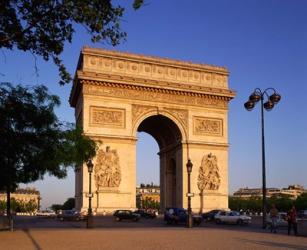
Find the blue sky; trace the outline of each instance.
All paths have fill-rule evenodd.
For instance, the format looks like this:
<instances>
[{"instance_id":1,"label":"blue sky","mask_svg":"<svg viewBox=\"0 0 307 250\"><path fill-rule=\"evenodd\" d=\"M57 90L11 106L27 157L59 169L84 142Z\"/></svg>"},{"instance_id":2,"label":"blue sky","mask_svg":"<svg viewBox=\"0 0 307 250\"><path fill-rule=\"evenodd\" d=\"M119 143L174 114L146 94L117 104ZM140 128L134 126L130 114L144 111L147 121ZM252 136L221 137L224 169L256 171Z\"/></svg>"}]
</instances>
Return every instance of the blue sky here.
<instances>
[{"instance_id":1,"label":"blue sky","mask_svg":"<svg viewBox=\"0 0 307 250\"><path fill-rule=\"evenodd\" d=\"M229 105L229 189L231 193L240 187L261 187L261 172L260 109L259 105L251 112L247 112L242 106L256 86L262 89L273 87L281 94L282 98L279 104L271 111L265 113L267 187L284 187L290 184L300 184L307 187L307 111L306 98L307 84L307 1L301 0L217 0L213 1L199 0L147 0L145 7L135 12L131 7L132 1L118 1L125 4L127 11L122 21L122 27L128 34L127 40L115 48L117 50L222 66L226 66L230 70L229 86L238 93ZM57 84L58 78L57 69L51 62L47 63L37 57L39 76L34 73L34 57L28 53L2 50L0 54L0 81L31 84L45 83L51 92L60 96L63 103L56 113L62 120L74 121L73 109L69 107L68 100L71 85L62 87ZM158 183L159 179L158 145L149 135L139 133L137 177L138 182L151 182ZM46 176L44 180L28 185L35 186L42 192L43 206L48 206L54 203L61 203L74 195L74 172L70 171L67 179L61 180ZM85 45L101 48L112 49L108 44L91 44L88 34L80 27L76 27L76 33L72 44L66 44L62 58L70 72L74 73L81 48Z\"/></svg>"}]
</instances>

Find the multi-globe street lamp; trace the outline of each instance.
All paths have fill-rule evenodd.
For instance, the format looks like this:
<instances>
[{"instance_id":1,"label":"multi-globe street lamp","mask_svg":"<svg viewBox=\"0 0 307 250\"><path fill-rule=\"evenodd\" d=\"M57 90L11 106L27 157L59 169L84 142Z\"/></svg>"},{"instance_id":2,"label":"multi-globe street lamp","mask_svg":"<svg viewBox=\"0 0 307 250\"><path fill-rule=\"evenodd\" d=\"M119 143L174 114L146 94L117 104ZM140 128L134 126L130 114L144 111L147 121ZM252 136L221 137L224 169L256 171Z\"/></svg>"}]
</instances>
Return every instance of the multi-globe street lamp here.
<instances>
[{"instance_id":1,"label":"multi-globe street lamp","mask_svg":"<svg viewBox=\"0 0 307 250\"><path fill-rule=\"evenodd\" d=\"M88 207L87 224L87 228L93 228L93 221L92 204L91 204L93 193L92 195L91 186L91 175L93 171L93 166L94 166L91 160L90 159L87 163L88 170L89 176L89 184L88 203L89 203Z\"/></svg>"},{"instance_id":2,"label":"multi-globe street lamp","mask_svg":"<svg viewBox=\"0 0 307 250\"><path fill-rule=\"evenodd\" d=\"M256 88L253 93L249 96L249 100L244 104L244 107L249 111L251 111L259 100L261 101L261 124L262 146L262 199L262 221L263 219L262 227L266 229L266 216L267 212L266 191L266 179L265 156L265 150L264 127L264 110L265 108L268 112L269 111L273 109L275 104L276 104L280 101L281 97L276 91L274 88L268 88L263 91L261 89L257 88ZM265 103L264 100L266 97L267 101ZM269 95L269 93L270 92L273 94Z\"/></svg>"},{"instance_id":3,"label":"multi-globe street lamp","mask_svg":"<svg viewBox=\"0 0 307 250\"><path fill-rule=\"evenodd\" d=\"M192 218L191 203L191 195L192 197L191 190L191 183L190 181L191 177L190 177L192 170L193 165L190 159L188 159L188 161L186 165L187 169L188 177L188 194L187 192L188 200L188 215L187 226L188 228L192 228L193 224Z\"/></svg>"}]
</instances>

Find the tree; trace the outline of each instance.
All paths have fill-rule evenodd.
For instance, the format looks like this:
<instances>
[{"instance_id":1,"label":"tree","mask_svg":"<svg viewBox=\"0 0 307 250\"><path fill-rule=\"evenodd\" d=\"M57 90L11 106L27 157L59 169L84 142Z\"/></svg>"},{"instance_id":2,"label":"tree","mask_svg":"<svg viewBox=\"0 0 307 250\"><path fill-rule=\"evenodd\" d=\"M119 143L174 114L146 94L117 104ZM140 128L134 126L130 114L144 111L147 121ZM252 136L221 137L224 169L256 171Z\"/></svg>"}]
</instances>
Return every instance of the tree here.
<instances>
[{"instance_id":1,"label":"tree","mask_svg":"<svg viewBox=\"0 0 307 250\"><path fill-rule=\"evenodd\" d=\"M62 209L62 205L60 204L54 204L51 206L51 210L53 210L54 212L58 212L57 211Z\"/></svg>"},{"instance_id":2,"label":"tree","mask_svg":"<svg viewBox=\"0 0 307 250\"><path fill-rule=\"evenodd\" d=\"M59 97L49 94L47 88L43 86L36 86L31 88L23 87L20 84L15 87L8 83L0 83L0 136L1 140L0 147L0 190L6 190L7 194L7 213L10 218L10 192L15 190L19 183L29 183L42 178L47 173L63 179L67 173L67 167L71 166L78 167L96 155L96 143L89 138L83 135L81 128L74 128L72 124L67 124L60 122L54 112L54 108L60 104Z\"/></svg>"},{"instance_id":3,"label":"tree","mask_svg":"<svg viewBox=\"0 0 307 250\"><path fill-rule=\"evenodd\" d=\"M61 209L66 210L70 210L74 208L75 208L75 198L68 198L64 203L61 208Z\"/></svg>"},{"instance_id":4,"label":"tree","mask_svg":"<svg viewBox=\"0 0 307 250\"><path fill-rule=\"evenodd\" d=\"M150 197L146 197L142 202L142 208L147 209L158 209L159 211L160 207L160 203L159 202L154 200Z\"/></svg>"},{"instance_id":5,"label":"tree","mask_svg":"<svg viewBox=\"0 0 307 250\"><path fill-rule=\"evenodd\" d=\"M297 197L295 204L297 209L299 210L303 210L307 208L307 193L302 193L301 195Z\"/></svg>"},{"instance_id":6,"label":"tree","mask_svg":"<svg viewBox=\"0 0 307 250\"><path fill-rule=\"evenodd\" d=\"M6 201L4 200L0 200L0 215L4 214L6 210Z\"/></svg>"},{"instance_id":7,"label":"tree","mask_svg":"<svg viewBox=\"0 0 307 250\"><path fill-rule=\"evenodd\" d=\"M104 41L111 43L114 46L126 37L126 33L120 30L120 20L124 12L124 8L119 5L115 7L111 0L67 0L63 1L45 0L0 0L0 48L5 48L11 50L16 49L30 52L34 55L40 56L47 61L51 58L58 67L61 80L60 84L70 83L71 77L62 62L60 56L63 51L65 42L71 43L75 31L74 24L79 24L86 28L93 42ZM143 5L143 0L134 0L133 5L134 9L138 9Z\"/></svg>"}]
</instances>

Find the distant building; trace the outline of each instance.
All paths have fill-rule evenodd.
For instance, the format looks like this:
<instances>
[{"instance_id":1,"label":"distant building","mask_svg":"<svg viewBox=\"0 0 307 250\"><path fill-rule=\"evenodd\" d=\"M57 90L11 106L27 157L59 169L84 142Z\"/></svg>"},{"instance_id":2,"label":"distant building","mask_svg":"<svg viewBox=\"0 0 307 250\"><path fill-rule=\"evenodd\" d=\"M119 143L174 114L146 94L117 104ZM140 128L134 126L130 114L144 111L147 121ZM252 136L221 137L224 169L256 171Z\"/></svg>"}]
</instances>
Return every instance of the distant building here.
<instances>
[{"instance_id":1,"label":"distant building","mask_svg":"<svg viewBox=\"0 0 307 250\"><path fill-rule=\"evenodd\" d=\"M20 188L22 189L17 189L16 191L11 193L11 199L15 199L17 201L21 201L26 203L31 201L31 200L35 202L36 203L38 208L40 207L40 202L41 198L40 196L40 192L34 188ZM0 201L6 201L7 199L7 195L5 191L0 191Z\"/></svg>"},{"instance_id":2,"label":"distant building","mask_svg":"<svg viewBox=\"0 0 307 250\"><path fill-rule=\"evenodd\" d=\"M156 202L160 202L160 187L156 185L152 184L146 184L148 185L141 184L141 186L136 187L136 201L137 207L142 208L143 206L143 202L146 200L151 200Z\"/></svg>"},{"instance_id":3,"label":"distant building","mask_svg":"<svg viewBox=\"0 0 307 250\"><path fill-rule=\"evenodd\" d=\"M279 196L288 195L291 199L295 199L300 195L306 192L307 194L307 191L303 186L299 185L290 185L286 188L267 188L266 191L266 195L268 198L274 196ZM262 188L251 188L245 187L247 188L240 188L238 191L234 192L233 197L244 198L258 197L262 197Z\"/></svg>"}]
</instances>

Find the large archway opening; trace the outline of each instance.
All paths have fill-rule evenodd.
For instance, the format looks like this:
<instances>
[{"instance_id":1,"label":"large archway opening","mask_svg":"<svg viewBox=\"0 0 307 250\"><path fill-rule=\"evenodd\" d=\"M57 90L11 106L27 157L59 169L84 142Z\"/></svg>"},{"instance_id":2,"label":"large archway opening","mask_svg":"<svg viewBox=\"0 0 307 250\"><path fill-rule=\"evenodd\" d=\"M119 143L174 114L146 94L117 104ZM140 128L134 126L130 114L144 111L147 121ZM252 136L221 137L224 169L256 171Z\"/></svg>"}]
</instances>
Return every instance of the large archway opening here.
<instances>
[{"instance_id":1,"label":"large archway opening","mask_svg":"<svg viewBox=\"0 0 307 250\"><path fill-rule=\"evenodd\" d=\"M160 115L154 115L144 119L139 125L137 131L140 132L144 132L150 135L154 138L158 145L159 166L160 174L159 182L160 186L160 207L163 211L167 207L181 207L182 205L182 152L182 134L176 123L166 116ZM147 163L151 166L151 161ZM151 156L148 160L152 159Z\"/></svg>"}]
</instances>

